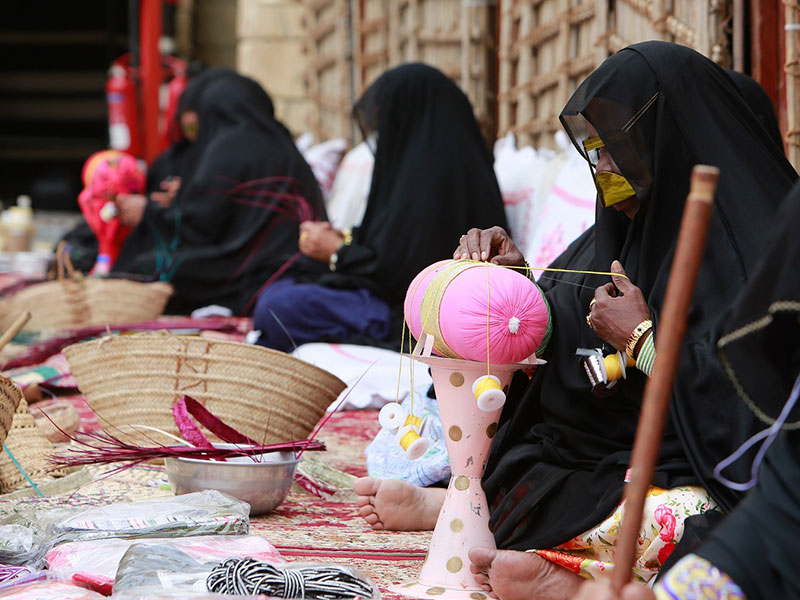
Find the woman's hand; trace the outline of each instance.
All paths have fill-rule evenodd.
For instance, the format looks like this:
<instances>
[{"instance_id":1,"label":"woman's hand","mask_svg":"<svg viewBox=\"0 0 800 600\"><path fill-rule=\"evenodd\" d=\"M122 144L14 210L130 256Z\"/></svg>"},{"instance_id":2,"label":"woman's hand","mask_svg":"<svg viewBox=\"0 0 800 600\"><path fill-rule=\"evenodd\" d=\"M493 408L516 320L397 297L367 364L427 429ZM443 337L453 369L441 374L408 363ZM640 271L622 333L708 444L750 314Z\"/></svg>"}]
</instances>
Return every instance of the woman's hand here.
<instances>
[{"instance_id":1,"label":"woman's hand","mask_svg":"<svg viewBox=\"0 0 800 600\"><path fill-rule=\"evenodd\" d=\"M330 261L332 255L337 252L343 241L343 236L338 230L334 229L329 222L320 222L306 221L300 224L300 232L298 244L299 250L305 255L313 259L326 263Z\"/></svg>"},{"instance_id":2,"label":"woman's hand","mask_svg":"<svg viewBox=\"0 0 800 600\"><path fill-rule=\"evenodd\" d=\"M118 194L114 201L118 211L119 220L122 225L136 227L142 220L147 203L147 199L144 195L136 194Z\"/></svg>"},{"instance_id":3,"label":"woman's hand","mask_svg":"<svg viewBox=\"0 0 800 600\"><path fill-rule=\"evenodd\" d=\"M513 242L508 234L502 227L496 226L482 230L475 228L470 229L466 234L461 236L458 248L454 251L453 258L457 260L470 258L474 260L488 261L501 266L525 266L525 259L518 247Z\"/></svg>"},{"instance_id":4,"label":"woman's hand","mask_svg":"<svg viewBox=\"0 0 800 600\"><path fill-rule=\"evenodd\" d=\"M632 283L627 278L614 275L611 282L596 288L595 297L590 306L588 316L591 326L600 338L609 343L619 350L624 351L631 333L641 322L650 318L650 312L641 290ZM624 269L619 261L613 261L610 271L624 275Z\"/></svg>"},{"instance_id":5,"label":"woman's hand","mask_svg":"<svg viewBox=\"0 0 800 600\"><path fill-rule=\"evenodd\" d=\"M151 200L165 208L169 208L172 202L179 190L181 183L181 177L172 177L160 182L160 188L164 191L158 192L153 192L149 195Z\"/></svg>"}]
</instances>

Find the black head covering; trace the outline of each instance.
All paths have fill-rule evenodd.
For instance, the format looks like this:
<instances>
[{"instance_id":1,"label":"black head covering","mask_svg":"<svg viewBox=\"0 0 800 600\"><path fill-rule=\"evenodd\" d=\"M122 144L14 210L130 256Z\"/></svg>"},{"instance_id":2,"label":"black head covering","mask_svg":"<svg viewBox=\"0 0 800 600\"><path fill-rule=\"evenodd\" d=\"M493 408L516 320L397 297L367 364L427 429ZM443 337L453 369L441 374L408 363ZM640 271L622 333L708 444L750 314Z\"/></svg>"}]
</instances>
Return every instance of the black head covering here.
<instances>
[{"instance_id":1,"label":"black head covering","mask_svg":"<svg viewBox=\"0 0 800 600\"><path fill-rule=\"evenodd\" d=\"M635 189L642 204L633 222L613 209L598 206L596 223L556 261L561 267L607 271L615 258L621 261L632 282L642 290L658 333L658 322L693 164L705 163L722 169L708 241L693 302L672 402L672 416L665 435L653 484L665 487L688 484L706 484L717 501L736 501L711 478L714 461L727 455L731 436L753 429L752 418L739 422L737 413L729 411L731 388L718 362L714 366L713 331L715 323L752 272L775 211L797 175L750 111L722 69L690 49L660 41L633 45L608 59L582 83L561 114L561 121L582 154L587 122L594 126L620 169ZM620 500L646 377L632 368L614 396L602 399L591 396L589 382L574 351L605 346L584 321L595 288L608 281L608 277L572 275L544 281L553 316L554 335L545 357L549 362L526 389L512 388L487 469L485 487L493 506L492 523L499 546L514 548L546 548L563 542L604 520Z\"/></svg>"},{"instance_id":2,"label":"black head covering","mask_svg":"<svg viewBox=\"0 0 800 600\"><path fill-rule=\"evenodd\" d=\"M153 234L153 248L143 255L120 257L118 269L134 273L145 273L173 283L177 291L169 306L170 311L183 312L212 303L223 304L241 313L262 284L297 251L298 224L300 220L324 218L324 209L319 188L310 169L298 151L287 129L274 118L273 105L267 93L254 80L230 73L206 84L198 99L199 131L193 152L197 152L196 166L183 182L171 208L158 218L145 224Z\"/></svg>"},{"instance_id":3,"label":"black head covering","mask_svg":"<svg viewBox=\"0 0 800 600\"><path fill-rule=\"evenodd\" d=\"M737 301L718 345L720 353L739 395L732 403L743 403L758 414L762 429L772 424L781 411L800 372L800 239L797 234L797 225L800 220L800 186L795 186L780 213L760 267ZM800 407L795 406L788 416L787 425L770 448L758 472L758 484L720 527L712 532L711 539L697 552L734 579L749 599L800 598L800 582L796 575L796 562L786 548L791 548L800 535L800 430Z\"/></svg>"},{"instance_id":4,"label":"black head covering","mask_svg":"<svg viewBox=\"0 0 800 600\"><path fill-rule=\"evenodd\" d=\"M192 173L196 165L197 157L199 153L190 141L184 137L181 125L181 117L185 112L190 111L198 112L200 99L205 88L212 82L228 77L239 77L235 71L225 68L212 68L203 71L189 79L186 86L179 99L173 125L179 136L178 140L158 156L148 168L146 190L148 195L154 191L162 191L160 186L163 181L171 177L182 177L187 173Z\"/></svg>"},{"instance_id":5,"label":"black head covering","mask_svg":"<svg viewBox=\"0 0 800 600\"><path fill-rule=\"evenodd\" d=\"M324 276L321 282L332 287L368 287L395 307L400 306L409 284L420 271L433 262L451 257L460 236L471 227L507 226L501 196L494 173L491 155L482 137L469 101L463 92L441 72L425 64L406 64L387 71L373 83L356 105L355 114L365 134L376 130L378 138L372 182L362 225L353 232L353 244L339 251L337 273Z\"/></svg>"},{"instance_id":6,"label":"black head covering","mask_svg":"<svg viewBox=\"0 0 800 600\"><path fill-rule=\"evenodd\" d=\"M774 106L768 94L760 84L746 74L730 69L725 69L733 81L745 101L762 124L778 147L783 150L783 142Z\"/></svg>"}]
</instances>

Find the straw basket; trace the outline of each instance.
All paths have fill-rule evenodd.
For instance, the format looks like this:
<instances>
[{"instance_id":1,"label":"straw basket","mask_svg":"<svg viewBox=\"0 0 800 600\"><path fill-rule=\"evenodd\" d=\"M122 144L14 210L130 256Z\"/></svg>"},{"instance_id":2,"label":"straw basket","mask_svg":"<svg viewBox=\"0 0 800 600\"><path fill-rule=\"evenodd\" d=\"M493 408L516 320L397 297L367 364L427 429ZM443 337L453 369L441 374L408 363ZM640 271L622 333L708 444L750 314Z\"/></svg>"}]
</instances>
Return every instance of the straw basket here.
<instances>
[{"instance_id":1,"label":"straw basket","mask_svg":"<svg viewBox=\"0 0 800 600\"><path fill-rule=\"evenodd\" d=\"M177 336L164 331L126 336L111 336L70 346L63 350L81 391L107 431L112 434L131 431L129 424L144 425L178 434L172 411L172 405L185 394L194 398L221 420L258 442L274 443L305 439L327 409L345 387L343 382L328 372L283 353L261 347L189 336Z\"/></svg>"},{"instance_id":2,"label":"straw basket","mask_svg":"<svg viewBox=\"0 0 800 600\"><path fill-rule=\"evenodd\" d=\"M0 446L4 443L11 428L15 412L22 398L22 393L19 387L14 384L10 379L0 376Z\"/></svg>"},{"instance_id":3,"label":"straw basket","mask_svg":"<svg viewBox=\"0 0 800 600\"><path fill-rule=\"evenodd\" d=\"M142 283L120 279L83 278L79 276L46 282L28 287L16 294L0 301L0 330L6 330L20 313L28 310L33 314L25 329L36 331L47 329L74 328L90 326L129 323L152 320L161 315L172 292L172 287L165 283Z\"/></svg>"},{"instance_id":4,"label":"straw basket","mask_svg":"<svg viewBox=\"0 0 800 600\"><path fill-rule=\"evenodd\" d=\"M3 396L15 397L18 401L12 424L5 442L4 452L0 452L0 493L6 493L29 484L19 467L35 482L47 476L64 475L63 471L49 469L48 458L55 449L38 428L19 387L9 379L0 376L0 387ZM19 468L12 459L11 454L18 464Z\"/></svg>"}]
</instances>

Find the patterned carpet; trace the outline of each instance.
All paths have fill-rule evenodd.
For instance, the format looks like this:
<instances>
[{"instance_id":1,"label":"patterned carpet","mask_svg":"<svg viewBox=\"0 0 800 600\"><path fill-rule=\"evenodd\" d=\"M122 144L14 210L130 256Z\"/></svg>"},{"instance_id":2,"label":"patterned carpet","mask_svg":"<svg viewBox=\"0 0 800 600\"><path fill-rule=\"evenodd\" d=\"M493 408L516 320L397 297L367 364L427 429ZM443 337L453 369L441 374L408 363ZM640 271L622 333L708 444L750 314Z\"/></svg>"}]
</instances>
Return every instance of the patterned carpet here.
<instances>
[{"instance_id":1,"label":"patterned carpet","mask_svg":"<svg viewBox=\"0 0 800 600\"><path fill-rule=\"evenodd\" d=\"M385 597L391 600L400 597L385 590L387 586L416 576L421 567L430 538L430 532L375 532L360 518L348 494L340 501L322 500L295 486L286 501L269 515L251 519L251 533L265 536L289 560L295 562L325 562L352 565L360 569L377 583ZM15 511L32 504L50 506L87 506L142 499L171 494L162 466L136 468L82 485L76 490L53 497L0 499L0 514ZM329 466L360 477L366 472L363 449L379 429L376 411L339 413L333 416L318 437L327 443L328 450L314 455ZM79 410L83 430L91 430L97 427L93 414L80 396L70 398ZM102 472L93 469L92 474L96 479Z\"/></svg>"}]
</instances>

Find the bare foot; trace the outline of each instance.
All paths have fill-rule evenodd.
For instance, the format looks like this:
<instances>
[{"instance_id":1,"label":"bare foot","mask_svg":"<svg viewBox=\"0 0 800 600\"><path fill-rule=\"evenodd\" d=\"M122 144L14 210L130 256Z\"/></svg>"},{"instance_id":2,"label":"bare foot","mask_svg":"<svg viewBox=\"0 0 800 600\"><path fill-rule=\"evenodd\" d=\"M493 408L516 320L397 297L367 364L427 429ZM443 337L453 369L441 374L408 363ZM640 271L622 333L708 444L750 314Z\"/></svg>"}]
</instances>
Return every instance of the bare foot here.
<instances>
[{"instance_id":1,"label":"bare foot","mask_svg":"<svg viewBox=\"0 0 800 600\"><path fill-rule=\"evenodd\" d=\"M471 563L470 569L478 582L490 596L504 600L569 600L573 598L584 579L579 576L533 553L517 551L498 550L482 547L474 547L468 552Z\"/></svg>"},{"instance_id":2,"label":"bare foot","mask_svg":"<svg viewBox=\"0 0 800 600\"><path fill-rule=\"evenodd\" d=\"M434 529L446 492L445 488L428 488L420 487L398 480L382 480L367 477L357 479L352 488L358 495L356 503L359 508L359 514L375 529L414 531Z\"/></svg>"}]
</instances>

